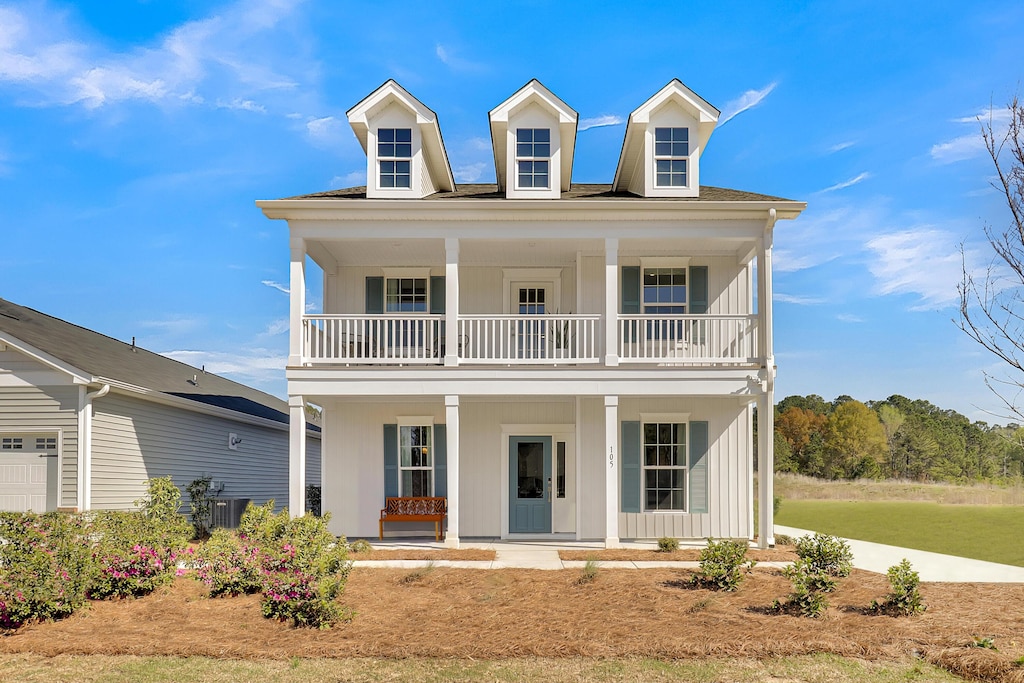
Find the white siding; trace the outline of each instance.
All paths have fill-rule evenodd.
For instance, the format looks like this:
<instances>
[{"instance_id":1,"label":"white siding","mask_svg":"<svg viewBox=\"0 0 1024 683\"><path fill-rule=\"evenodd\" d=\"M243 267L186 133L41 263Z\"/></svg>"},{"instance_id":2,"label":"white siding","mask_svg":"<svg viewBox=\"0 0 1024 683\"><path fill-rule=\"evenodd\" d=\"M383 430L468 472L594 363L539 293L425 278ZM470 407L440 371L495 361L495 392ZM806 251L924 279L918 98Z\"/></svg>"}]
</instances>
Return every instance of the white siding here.
<instances>
[{"instance_id":1,"label":"white siding","mask_svg":"<svg viewBox=\"0 0 1024 683\"><path fill-rule=\"evenodd\" d=\"M178 486L183 488L194 479L207 474L225 485L221 497L248 498L259 504L273 498L278 506L288 507L288 430L256 426L120 395L112 394L94 401L92 498L93 508L133 509L133 502L145 494L145 479L170 475ZM242 439L236 451L228 448L228 433L234 433Z\"/></svg>"},{"instance_id":2,"label":"white siding","mask_svg":"<svg viewBox=\"0 0 1024 683\"><path fill-rule=\"evenodd\" d=\"M604 404L601 398L585 398L580 400L580 426L581 441L579 445L580 471L578 502L581 518L578 536L584 539L605 539L605 484L608 470L605 453L604 414Z\"/></svg>"}]
</instances>

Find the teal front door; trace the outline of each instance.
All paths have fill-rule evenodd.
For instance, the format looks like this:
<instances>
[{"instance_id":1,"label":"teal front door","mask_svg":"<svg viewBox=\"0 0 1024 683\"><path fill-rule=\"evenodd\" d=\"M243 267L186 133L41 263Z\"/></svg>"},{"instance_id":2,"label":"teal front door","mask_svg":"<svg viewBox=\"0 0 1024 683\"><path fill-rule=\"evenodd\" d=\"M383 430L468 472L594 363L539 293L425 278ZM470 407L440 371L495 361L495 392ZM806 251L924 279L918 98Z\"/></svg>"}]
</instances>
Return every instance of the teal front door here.
<instances>
[{"instance_id":1,"label":"teal front door","mask_svg":"<svg viewBox=\"0 0 1024 683\"><path fill-rule=\"evenodd\" d=\"M509 443L510 496L509 533L551 533L551 495L552 441L551 437L512 436Z\"/></svg>"}]
</instances>

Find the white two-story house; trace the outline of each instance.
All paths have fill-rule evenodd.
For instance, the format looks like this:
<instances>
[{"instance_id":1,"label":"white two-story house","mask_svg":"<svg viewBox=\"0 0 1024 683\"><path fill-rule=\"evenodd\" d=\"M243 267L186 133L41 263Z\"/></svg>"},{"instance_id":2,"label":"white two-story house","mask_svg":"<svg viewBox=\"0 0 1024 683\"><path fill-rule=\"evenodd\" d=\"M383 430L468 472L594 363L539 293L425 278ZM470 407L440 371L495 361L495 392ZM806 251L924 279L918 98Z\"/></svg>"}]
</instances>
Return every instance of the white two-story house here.
<instances>
[{"instance_id":1,"label":"white two-story house","mask_svg":"<svg viewBox=\"0 0 1024 683\"><path fill-rule=\"evenodd\" d=\"M322 508L332 513L331 530L352 537L374 537L385 496L447 496L447 545L472 537L597 539L614 548L622 539L756 537L761 547L773 544L772 488L773 452L772 240L777 220L797 218L806 203L700 184L700 162L720 112L675 79L630 113L612 184L571 183L578 113L534 79L488 113L497 184L455 185L436 114L393 80L387 82L348 111L350 123L367 156L367 186L257 203L268 218L286 220L290 231L291 331L287 374L292 430L289 503L292 514L303 512L306 402L322 406ZM307 257L322 270L323 312L306 311ZM755 530L754 415L758 421L760 522ZM394 525L388 533L409 534L409 525Z\"/></svg>"}]
</instances>

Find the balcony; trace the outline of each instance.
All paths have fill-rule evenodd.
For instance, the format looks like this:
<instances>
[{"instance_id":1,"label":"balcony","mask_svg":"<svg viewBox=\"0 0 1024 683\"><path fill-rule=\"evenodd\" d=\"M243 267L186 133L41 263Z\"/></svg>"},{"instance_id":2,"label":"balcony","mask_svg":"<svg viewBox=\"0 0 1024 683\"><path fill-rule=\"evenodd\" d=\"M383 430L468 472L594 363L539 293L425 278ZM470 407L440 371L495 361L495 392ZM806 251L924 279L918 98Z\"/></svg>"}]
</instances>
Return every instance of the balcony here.
<instances>
[{"instance_id":1,"label":"balcony","mask_svg":"<svg viewBox=\"0 0 1024 683\"><path fill-rule=\"evenodd\" d=\"M605 346L603 315L464 315L457 317L457 365L601 365ZM444 315L305 315L302 320L302 358L305 365L442 365L447 354ZM756 315L621 315L617 317L617 354L620 364L703 365L756 365L761 362Z\"/></svg>"}]
</instances>

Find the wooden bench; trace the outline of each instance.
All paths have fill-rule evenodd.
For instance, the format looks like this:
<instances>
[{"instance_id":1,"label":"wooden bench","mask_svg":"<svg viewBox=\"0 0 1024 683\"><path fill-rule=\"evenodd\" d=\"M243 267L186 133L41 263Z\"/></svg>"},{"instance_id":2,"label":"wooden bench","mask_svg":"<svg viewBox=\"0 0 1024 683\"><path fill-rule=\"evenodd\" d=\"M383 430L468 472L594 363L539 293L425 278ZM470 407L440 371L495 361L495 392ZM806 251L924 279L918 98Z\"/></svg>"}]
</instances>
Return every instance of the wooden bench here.
<instances>
[{"instance_id":1,"label":"wooden bench","mask_svg":"<svg viewBox=\"0 0 1024 683\"><path fill-rule=\"evenodd\" d=\"M441 525L447 515L447 501L445 497L386 497L385 508L381 510L379 524L379 538L383 541L383 526L385 522L416 522L433 521L435 525L435 539L440 542L442 535Z\"/></svg>"}]
</instances>

